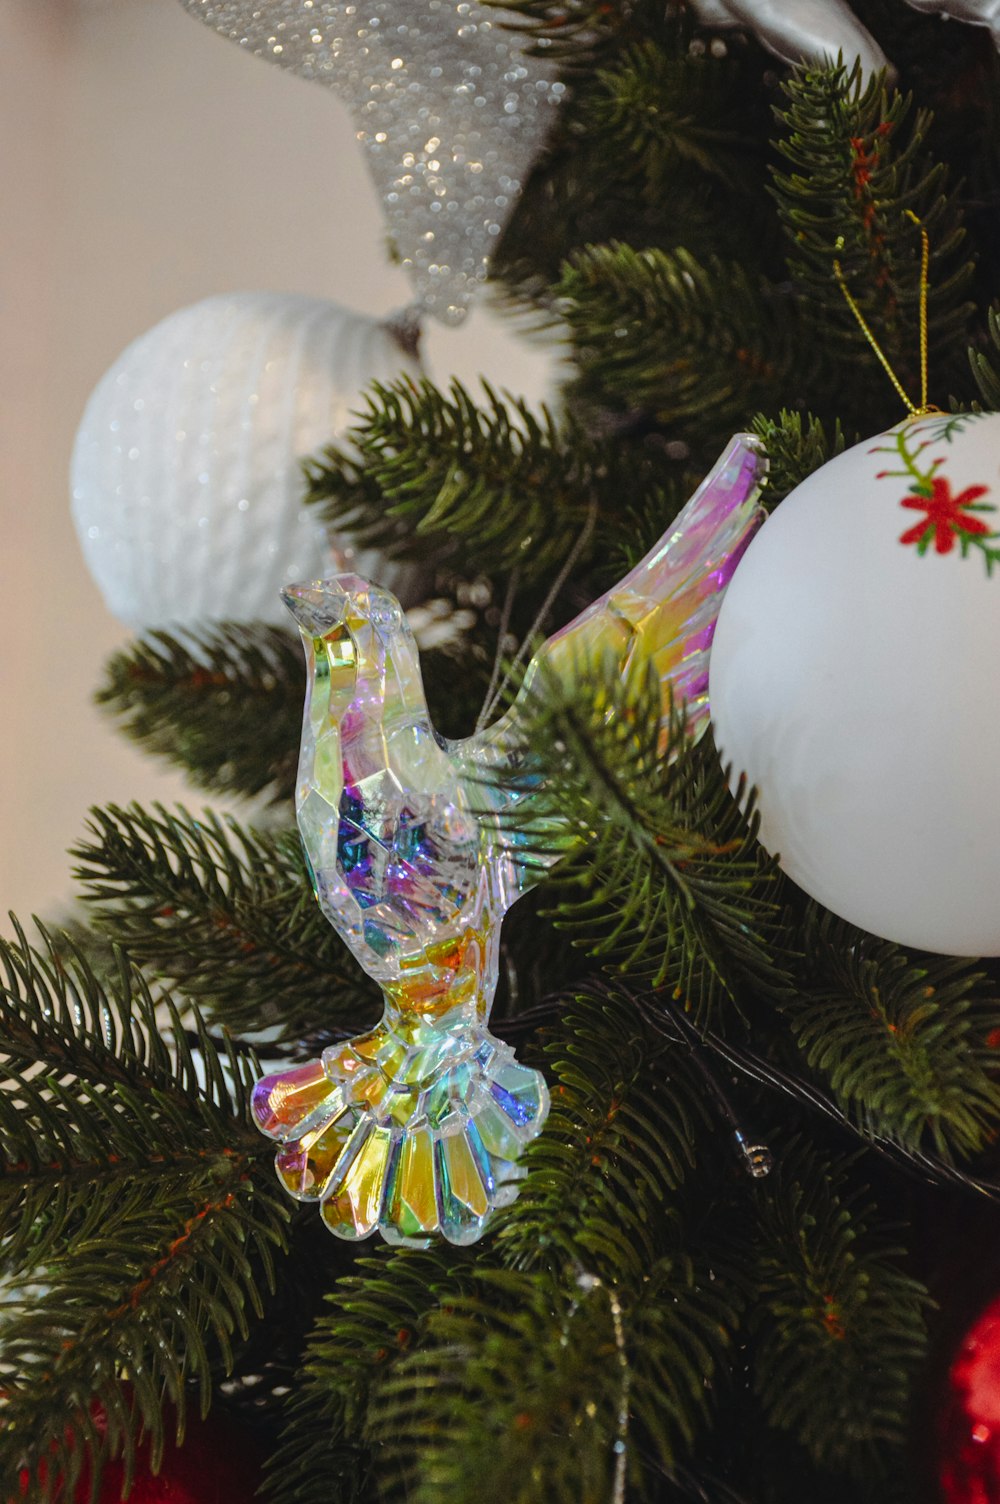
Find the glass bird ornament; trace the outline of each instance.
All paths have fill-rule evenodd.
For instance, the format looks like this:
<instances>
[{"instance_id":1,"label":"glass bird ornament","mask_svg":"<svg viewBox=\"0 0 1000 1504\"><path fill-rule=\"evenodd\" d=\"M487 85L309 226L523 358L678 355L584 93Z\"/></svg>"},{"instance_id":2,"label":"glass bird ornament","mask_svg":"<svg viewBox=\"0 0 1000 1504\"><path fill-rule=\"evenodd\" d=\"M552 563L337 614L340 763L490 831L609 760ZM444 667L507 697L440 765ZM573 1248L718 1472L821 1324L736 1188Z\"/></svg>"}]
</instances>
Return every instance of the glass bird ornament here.
<instances>
[{"instance_id":1,"label":"glass bird ornament","mask_svg":"<svg viewBox=\"0 0 1000 1504\"><path fill-rule=\"evenodd\" d=\"M434 731L425 703L416 643L394 596L353 574L288 588L283 597L300 627L309 669L297 792L297 818L317 898L326 917L384 993L384 1016L372 1031L326 1049L320 1059L261 1079L254 1091L253 1112L260 1129L278 1141L276 1168L283 1186L299 1200L317 1202L329 1231L348 1240L379 1232L390 1243L423 1245L436 1234L458 1245L478 1240L495 1210L514 1200L522 1176L521 1151L541 1130L549 1105L545 1080L488 1031L488 1020L497 980L500 927L506 910L539 879L547 859L523 849L524 824L510 818L512 805L530 805L533 788L523 730L526 695L542 693L551 676L570 682L580 663L612 656L623 675L649 661L662 684L664 729L675 703L686 702L688 729L697 736L707 723L708 653L722 594L762 515L757 499L767 463L752 438L738 435L662 539L622 581L538 649L514 705L491 726L466 740L447 742Z\"/></svg>"}]
</instances>

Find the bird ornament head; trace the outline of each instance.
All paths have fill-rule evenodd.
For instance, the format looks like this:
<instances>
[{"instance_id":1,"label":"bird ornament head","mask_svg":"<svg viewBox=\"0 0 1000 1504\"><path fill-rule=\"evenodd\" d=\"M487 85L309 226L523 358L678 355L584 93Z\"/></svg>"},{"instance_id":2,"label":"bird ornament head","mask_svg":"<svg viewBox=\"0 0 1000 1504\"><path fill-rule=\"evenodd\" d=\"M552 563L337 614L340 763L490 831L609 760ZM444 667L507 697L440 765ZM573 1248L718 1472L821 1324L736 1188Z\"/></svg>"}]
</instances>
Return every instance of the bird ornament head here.
<instances>
[{"instance_id":1,"label":"bird ornament head","mask_svg":"<svg viewBox=\"0 0 1000 1504\"><path fill-rule=\"evenodd\" d=\"M521 1150L542 1130L549 1096L542 1073L524 1065L486 1027L497 982L500 926L505 912L539 877L547 863L520 850L511 809L531 799L532 780L524 778L526 696L543 691L548 676L570 678L581 662L612 656L622 676L647 661L661 682L664 727L681 700L691 736L707 724L708 651L724 589L763 514L757 502L767 463L754 439L738 435L665 535L627 577L537 650L514 704L490 728L451 743L436 734L427 711L415 639L393 595L353 574L291 587L283 595L303 637L308 679L296 797L298 823L317 899L325 915L384 994L384 1017L372 1031L326 1049L320 1059L262 1079L254 1089L253 1113L260 1128L278 1141L276 1164L280 1180L293 1197L318 1202L325 1225L340 1238L360 1239L377 1230L391 1243L425 1245L436 1233L459 1245L479 1239L496 1209L514 1200L522 1177Z\"/></svg>"}]
</instances>

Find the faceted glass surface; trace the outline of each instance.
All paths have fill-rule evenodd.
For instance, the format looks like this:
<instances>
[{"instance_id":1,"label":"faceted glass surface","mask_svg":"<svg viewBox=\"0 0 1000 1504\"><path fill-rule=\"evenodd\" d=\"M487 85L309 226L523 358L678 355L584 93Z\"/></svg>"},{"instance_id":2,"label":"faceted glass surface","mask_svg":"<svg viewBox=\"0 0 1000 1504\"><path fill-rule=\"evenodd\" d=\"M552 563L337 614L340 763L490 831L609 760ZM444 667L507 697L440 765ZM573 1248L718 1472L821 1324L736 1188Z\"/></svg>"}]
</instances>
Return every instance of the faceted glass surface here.
<instances>
[{"instance_id":1,"label":"faceted glass surface","mask_svg":"<svg viewBox=\"0 0 1000 1504\"><path fill-rule=\"evenodd\" d=\"M446 743L430 725L413 636L394 597L354 575L289 588L284 597L301 628L309 669L297 792L298 821L318 900L329 920L385 994L385 1016L370 1033L326 1050L322 1060L265 1078L255 1088L253 1110L260 1128L278 1141L277 1174L292 1196L321 1201L324 1221L339 1236L359 1239L377 1228L388 1241L421 1244L436 1233L463 1244L479 1238L493 1211L516 1195L519 1154L545 1122L549 1094L540 1072L523 1066L486 1028L496 984L500 924L508 907L537 880L544 864L535 856L526 861L504 816L513 802L531 798L520 725L524 697L543 674L569 675L590 658L615 652L624 675L643 659L654 664L662 684L664 727L674 699L684 699L694 735L706 725L708 652L723 591L762 514L756 502L765 464L753 441L738 437L662 540L629 576L541 648L529 669L522 696L494 727L462 742ZM496 771L517 773L516 794L495 781Z\"/></svg>"}]
</instances>

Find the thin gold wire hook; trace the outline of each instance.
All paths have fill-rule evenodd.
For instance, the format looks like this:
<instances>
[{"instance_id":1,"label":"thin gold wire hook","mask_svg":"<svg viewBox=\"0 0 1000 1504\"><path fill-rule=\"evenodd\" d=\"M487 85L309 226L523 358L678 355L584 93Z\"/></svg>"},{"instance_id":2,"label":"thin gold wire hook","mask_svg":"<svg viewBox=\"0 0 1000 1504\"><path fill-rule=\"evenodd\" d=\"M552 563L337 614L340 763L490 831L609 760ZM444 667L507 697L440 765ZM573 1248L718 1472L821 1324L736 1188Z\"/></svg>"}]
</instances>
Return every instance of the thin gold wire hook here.
<instances>
[{"instance_id":1,"label":"thin gold wire hook","mask_svg":"<svg viewBox=\"0 0 1000 1504\"><path fill-rule=\"evenodd\" d=\"M922 222L913 211L908 209L905 214L919 227L922 242L920 288L919 325L921 378L921 394L920 413L929 412L928 403L928 315L929 261L930 251L928 234Z\"/></svg>"},{"instance_id":2,"label":"thin gold wire hook","mask_svg":"<svg viewBox=\"0 0 1000 1504\"><path fill-rule=\"evenodd\" d=\"M846 302L874 353L888 376L894 388L911 416L917 417L941 410L928 403L928 306L930 246L927 231L918 217L912 210L905 210L906 214L920 229L922 246L919 300L919 329L921 384L920 405L915 405L907 393L848 287L839 258L834 257L833 266L835 277ZM844 239L840 237L835 248L839 251L843 249Z\"/></svg>"}]
</instances>

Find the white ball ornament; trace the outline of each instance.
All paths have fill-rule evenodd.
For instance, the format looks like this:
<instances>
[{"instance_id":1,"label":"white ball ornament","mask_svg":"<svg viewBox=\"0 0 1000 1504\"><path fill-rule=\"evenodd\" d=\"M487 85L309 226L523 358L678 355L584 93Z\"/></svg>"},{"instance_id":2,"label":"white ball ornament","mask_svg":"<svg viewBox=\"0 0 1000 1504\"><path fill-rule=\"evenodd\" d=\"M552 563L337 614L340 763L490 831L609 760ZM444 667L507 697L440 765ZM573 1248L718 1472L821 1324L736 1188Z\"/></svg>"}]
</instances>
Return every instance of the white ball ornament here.
<instances>
[{"instance_id":1,"label":"white ball ornament","mask_svg":"<svg viewBox=\"0 0 1000 1504\"><path fill-rule=\"evenodd\" d=\"M840 455L804 481L776 509L746 551L723 602L710 660L710 698L717 742L724 760L758 789L762 842L792 879L828 909L869 932L910 947L956 955L1000 955L1000 804L994 792L1000 757L1000 414L927 415L911 420Z\"/></svg>"},{"instance_id":2,"label":"white ball ornament","mask_svg":"<svg viewBox=\"0 0 1000 1504\"><path fill-rule=\"evenodd\" d=\"M303 504L302 459L342 436L367 384L421 371L389 326L325 300L296 295L242 293L212 297L173 314L134 341L104 375L88 401L75 443L71 468L72 512L87 564L112 613L134 629L225 618L283 620L279 590L292 580L320 576L330 569L329 545L317 512ZM398 593L399 577L372 555L351 560Z\"/></svg>"}]
</instances>

